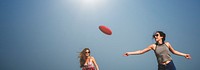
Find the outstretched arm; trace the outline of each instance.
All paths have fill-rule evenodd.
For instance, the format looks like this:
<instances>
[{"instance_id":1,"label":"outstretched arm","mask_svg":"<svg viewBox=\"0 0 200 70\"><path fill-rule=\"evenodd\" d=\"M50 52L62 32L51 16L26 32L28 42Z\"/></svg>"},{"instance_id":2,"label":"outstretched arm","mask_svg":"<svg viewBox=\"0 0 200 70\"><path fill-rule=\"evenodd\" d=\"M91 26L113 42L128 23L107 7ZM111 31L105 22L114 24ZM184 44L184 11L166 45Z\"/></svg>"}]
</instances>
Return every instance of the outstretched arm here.
<instances>
[{"instance_id":1,"label":"outstretched arm","mask_svg":"<svg viewBox=\"0 0 200 70\"><path fill-rule=\"evenodd\" d=\"M146 48L142 50L135 51L131 52L127 52L122 55L126 56L133 55L138 55L143 54L149 51L153 48L153 44L151 45Z\"/></svg>"},{"instance_id":2,"label":"outstretched arm","mask_svg":"<svg viewBox=\"0 0 200 70\"><path fill-rule=\"evenodd\" d=\"M166 42L166 44L169 48L170 51L174 54L181 56L183 56L188 59L192 59L191 58L190 54L186 54L175 50L170 44L169 42Z\"/></svg>"}]
</instances>

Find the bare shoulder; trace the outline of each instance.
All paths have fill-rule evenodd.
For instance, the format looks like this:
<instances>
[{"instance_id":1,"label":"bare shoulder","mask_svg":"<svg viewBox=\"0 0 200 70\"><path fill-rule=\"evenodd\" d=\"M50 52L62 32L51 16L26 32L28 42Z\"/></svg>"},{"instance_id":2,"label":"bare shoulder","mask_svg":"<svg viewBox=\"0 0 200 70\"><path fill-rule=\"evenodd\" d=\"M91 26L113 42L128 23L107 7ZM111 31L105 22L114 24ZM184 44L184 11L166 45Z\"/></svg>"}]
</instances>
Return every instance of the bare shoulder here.
<instances>
[{"instance_id":1,"label":"bare shoulder","mask_svg":"<svg viewBox=\"0 0 200 70\"><path fill-rule=\"evenodd\" d=\"M169 42L165 42L165 43L169 48L171 46Z\"/></svg>"},{"instance_id":2,"label":"bare shoulder","mask_svg":"<svg viewBox=\"0 0 200 70\"><path fill-rule=\"evenodd\" d=\"M90 59L93 61L95 61L95 58L92 56L90 56Z\"/></svg>"},{"instance_id":3,"label":"bare shoulder","mask_svg":"<svg viewBox=\"0 0 200 70\"><path fill-rule=\"evenodd\" d=\"M169 42L165 42L165 44L169 44Z\"/></svg>"},{"instance_id":4,"label":"bare shoulder","mask_svg":"<svg viewBox=\"0 0 200 70\"><path fill-rule=\"evenodd\" d=\"M156 44L152 44L148 46L150 47L148 48L152 48L150 49L155 50Z\"/></svg>"},{"instance_id":5,"label":"bare shoulder","mask_svg":"<svg viewBox=\"0 0 200 70\"><path fill-rule=\"evenodd\" d=\"M92 56L90 56L90 59L94 59L94 57Z\"/></svg>"}]
</instances>

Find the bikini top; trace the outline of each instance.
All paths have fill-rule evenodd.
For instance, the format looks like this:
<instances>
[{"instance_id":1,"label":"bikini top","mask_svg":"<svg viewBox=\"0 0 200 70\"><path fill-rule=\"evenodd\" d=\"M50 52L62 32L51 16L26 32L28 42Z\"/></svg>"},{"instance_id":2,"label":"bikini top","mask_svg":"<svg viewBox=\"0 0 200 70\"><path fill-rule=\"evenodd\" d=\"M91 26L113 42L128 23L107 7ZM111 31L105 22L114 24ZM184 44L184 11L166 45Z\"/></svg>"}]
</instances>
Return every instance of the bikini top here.
<instances>
[{"instance_id":1,"label":"bikini top","mask_svg":"<svg viewBox=\"0 0 200 70\"><path fill-rule=\"evenodd\" d=\"M86 68L90 68L95 66L94 65L91 58L90 58L88 63L86 64Z\"/></svg>"}]
</instances>

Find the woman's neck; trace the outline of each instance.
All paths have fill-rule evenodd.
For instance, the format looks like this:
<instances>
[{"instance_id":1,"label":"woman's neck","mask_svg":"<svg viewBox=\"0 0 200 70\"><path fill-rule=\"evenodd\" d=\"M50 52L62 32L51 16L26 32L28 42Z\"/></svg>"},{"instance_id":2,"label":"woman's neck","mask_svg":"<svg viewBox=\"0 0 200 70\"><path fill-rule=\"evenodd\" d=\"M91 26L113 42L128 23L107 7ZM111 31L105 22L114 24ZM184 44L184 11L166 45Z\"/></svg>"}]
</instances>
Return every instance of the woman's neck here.
<instances>
[{"instance_id":1,"label":"woman's neck","mask_svg":"<svg viewBox=\"0 0 200 70\"><path fill-rule=\"evenodd\" d=\"M161 44L159 45L163 44L162 40L158 41L157 40L157 44Z\"/></svg>"}]
</instances>

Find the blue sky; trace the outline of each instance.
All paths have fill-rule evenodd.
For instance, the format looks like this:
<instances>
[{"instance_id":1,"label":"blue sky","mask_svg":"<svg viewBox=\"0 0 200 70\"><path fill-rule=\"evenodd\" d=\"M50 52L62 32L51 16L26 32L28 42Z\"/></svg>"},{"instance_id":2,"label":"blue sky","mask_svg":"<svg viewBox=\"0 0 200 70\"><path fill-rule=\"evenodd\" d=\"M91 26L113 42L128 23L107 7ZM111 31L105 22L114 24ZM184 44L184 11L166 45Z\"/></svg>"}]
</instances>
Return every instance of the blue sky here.
<instances>
[{"instance_id":1,"label":"blue sky","mask_svg":"<svg viewBox=\"0 0 200 70\"><path fill-rule=\"evenodd\" d=\"M181 56L172 55L173 60L177 69L178 70L185 70L198 69L199 61L200 57L199 53L200 33L200 7L200 0L186 0L176 1L172 0L164 1L158 0L154 1L144 0L78 0L10 0L1 0L0 3L0 58L0 70L81 70L79 67L78 52L80 52L83 48L87 47L91 49L91 55L95 57L98 64L101 70L120 70L124 69L129 70L157 70L157 65L156 58L153 51L150 51L142 55L138 55L127 57L123 57L122 54L128 51L134 51L142 49L153 43L152 35L156 30L164 31L167 35L166 41L170 42L173 47L177 50L182 52L191 54L192 58L190 61ZM113 35L106 35L99 31L98 26L100 25L104 25L109 27L113 31Z\"/></svg>"}]
</instances>

